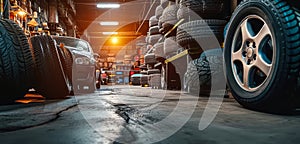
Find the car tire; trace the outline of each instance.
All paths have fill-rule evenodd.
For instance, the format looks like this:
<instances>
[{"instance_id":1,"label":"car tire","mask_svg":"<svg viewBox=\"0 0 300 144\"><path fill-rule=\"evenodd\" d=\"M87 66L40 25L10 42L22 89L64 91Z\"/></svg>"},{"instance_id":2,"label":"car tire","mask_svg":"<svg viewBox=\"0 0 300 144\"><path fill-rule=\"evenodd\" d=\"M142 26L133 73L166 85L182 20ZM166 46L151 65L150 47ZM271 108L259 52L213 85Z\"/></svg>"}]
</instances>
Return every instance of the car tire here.
<instances>
[{"instance_id":1,"label":"car tire","mask_svg":"<svg viewBox=\"0 0 300 144\"><path fill-rule=\"evenodd\" d=\"M169 37L165 39L164 44L164 54L167 58L177 54L177 51L180 47L176 41L176 37L174 35L173 37Z\"/></svg>"},{"instance_id":2,"label":"car tire","mask_svg":"<svg viewBox=\"0 0 300 144\"><path fill-rule=\"evenodd\" d=\"M178 26L177 31L176 40L180 46L181 46L185 49L189 49L189 53L192 58L193 59L198 58L203 51L203 50L208 49L218 48L220 47L220 43L223 42L223 34L224 28L227 22L223 20L211 19L207 19L203 20L198 20L187 22Z\"/></svg>"},{"instance_id":3,"label":"car tire","mask_svg":"<svg viewBox=\"0 0 300 144\"><path fill-rule=\"evenodd\" d=\"M192 93L193 94L199 94L202 96L209 96L212 85L212 78L214 77L215 80L218 80L214 83L223 83L224 78L223 65L223 55L222 51L219 47L218 49L213 49L205 51L201 54L199 58L191 61L188 65L187 70L184 77L184 89L188 92ZM222 88L217 86L214 88L218 89Z\"/></svg>"},{"instance_id":4,"label":"car tire","mask_svg":"<svg viewBox=\"0 0 300 144\"><path fill-rule=\"evenodd\" d=\"M160 0L160 5L164 8L168 7L170 4L171 2L172 5L176 3L173 3L176 1L174 0Z\"/></svg>"},{"instance_id":5,"label":"car tire","mask_svg":"<svg viewBox=\"0 0 300 144\"><path fill-rule=\"evenodd\" d=\"M149 27L157 26L158 24L158 20L155 15L151 17L150 16L149 23Z\"/></svg>"},{"instance_id":6,"label":"car tire","mask_svg":"<svg viewBox=\"0 0 300 144\"><path fill-rule=\"evenodd\" d=\"M158 42L160 43L156 43L153 47L154 48L154 52L156 60L156 61L160 62L164 60L165 59L164 50L164 43L162 42Z\"/></svg>"},{"instance_id":7,"label":"car tire","mask_svg":"<svg viewBox=\"0 0 300 144\"><path fill-rule=\"evenodd\" d=\"M191 20L195 20L200 18L199 17L203 18L204 19L224 19L225 17L225 0L200 0L202 1L196 0L181 0L180 3L181 7L186 7L190 10L184 10L182 14L183 14L182 16L186 18L190 15ZM194 17L191 17L193 15L198 15Z\"/></svg>"},{"instance_id":8,"label":"car tire","mask_svg":"<svg viewBox=\"0 0 300 144\"><path fill-rule=\"evenodd\" d=\"M36 79L35 89L38 93L42 95L48 99L58 99L65 98L71 91L67 77L64 72L63 69L60 57L56 47L55 44L54 40L49 36L35 36L30 38L30 42L31 41L34 54L35 61Z\"/></svg>"},{"instance_id":9,"label":"car tire","mask_svg":"<svg viewBox=\"0 0 300 144\"><path fill-rule=\"evenodd\" d=\"M151 69L147 71L148 76L149 75L154 74L160 74L161 73L159 69Z\"/></svg>"},{"instance_id":10,"label":"car tire","mask_svg":"<svg viewBox=\"0 0 300 144\"><path fill-rule=\"evenodd\" d=\"M176 5L171 5L165 8L161 17L160 20L162 27L161 33L162 32L164 33L162 34L168 33L174 26L177 22L177 16L178 6ZM176 35L176 32L175 33Z\"/></svg>"},{"instance_id":11,"label":"car tire","mask_svg":"<svg viewBox=\"0 0 300 144\"><path fill-rule=\"evenodd\" d=\"M164 10L164 8L160 5L156 7L155 14L156 18L159 20L162 15L162 14Z\"/></svg>"},{"instance_id":12,"label":"car tire","mask_svg":"<svg viewBox=\"0 0 300 144\"><path fill-rule=\"evenodd\" d=\"M273 1L248 0L240 3L233 14L227 31L224 54L225 62L225 70L229 87L234 98L242 105L247 108L266 112L277 113L287 113L294 109L299 103L299 85L297 85L299 77L300 55L300 14L293 9L287 2L281 0ZM248 30L250 26L252 29Z\"/></svg>"},{"instance_id":13,"label":"car tire","mask_svg":"<svg viewBox=\"0 0 300 144\"><path fill-rule=\"evenodd\" d=\"M156 44L158 41L159 43L159 41L162 37L162 35L161 34L158 34L154 35L150 35L149 38L149 44L152 45Z\"/></svg>"},{"instance_id":14,"label":"car tire","mask_svg":"<svg viewBox=\"0 0 300 144\"><path fill-rule=\"evenodd\" d=\"M159 27L157 26L153 26L149 28L149 34L152 35L160 34L159 29Z\"/></svg>"},{"instance_id":15,"label":"car tire","mask_svg":"<svg viewBox=\"0 0 300 144\"><path fill-rule=\"evenodd\" d=\"M59 58L60 59L63 71L66 76L66 77L68 84L67 84L70 88L71 89L70 93L75 93L73 92L72 79L72 70L73 60L71 52L67 49L65 47L61 47L57 46L57 50Z\"/></svg>"},{"instance_id":16,"label":"car tire","mask_svg":"<svg viewBox=\"0 0 300 144\"><path fill-rule=\"evenodd\" d=\"M14 22L10 20L4 19L0 19L0 47L1 45L0 54L0 92L1 90L0 103L2 104L11 103L15 100L23 97L27 93L29 88L32 87L31 78L33 78L32 71L34 62L27 39L23 31L20 26L19 26Z\"/></svg>"}]
</instances>

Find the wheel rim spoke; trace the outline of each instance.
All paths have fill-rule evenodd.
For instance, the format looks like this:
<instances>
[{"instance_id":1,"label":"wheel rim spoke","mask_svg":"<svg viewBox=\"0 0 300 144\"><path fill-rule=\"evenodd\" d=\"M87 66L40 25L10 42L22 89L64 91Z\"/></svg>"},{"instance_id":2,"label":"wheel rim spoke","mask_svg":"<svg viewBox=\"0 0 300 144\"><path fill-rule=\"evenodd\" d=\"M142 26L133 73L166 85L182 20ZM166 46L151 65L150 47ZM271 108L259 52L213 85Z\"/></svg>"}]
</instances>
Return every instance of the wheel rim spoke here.
<instances>
[{"instance_id":1,"label":"wheel rim spoke","mask_svg":"<svg viewBox=\"0 0 300 144\"><path fill-rule=\"evenodd\" d=\"M244 42L249 39L251 38L251 36L249 32L248 25L248 19L246 19L241 25L242 40L243 39L242 41Z\"/></svg>"},{"instance_id":2,"label":"wheel rim spoke","mask_svg":"<svg viewBox=\"0 0 300 144\"><path fill-rule=\"evenodd\" d=\"M243 82L244 88L250 89L249 88L249 75L250 71L249 73L251 67L250 67L245 64L243 64Z\"/></svg>"},{"instance_id":3,"label":"wheel rim spoke","mask_svg":"<svg viewBox=\"0 0 300 144\"><path fill-rule=\"evenodd\" d=\"M264 61L261 57L258 57L257 62L256 60L255 66L261 70L265 75L268 75L271 68L272 64L269 64L265 62Z\"/></svg>"},{"instance_id":4,"label":"wheel rim spoke","mask_svg":"<svg viewBox=\"0 0 300 144\"><path fill-rule=\"evenodd\" d=\"M232 57L232 62L237 61L235 60L242 61L243 60L242 55L242 49L239 49L237 52L233 52Z\"/></svg>"},{"instance_id":5,"label":"wheel rim spoke","mask_svg":"<svg viewBox=\"0 0 300 144\"><path fill-rule=\"evenodd\" d=\"M254 40L258 45L259 46L264 38L268 35L271 35L271 32L267 25L268 24L264 24L263 26L258 33L254 38Z\"/></svg>"}]
</instances>

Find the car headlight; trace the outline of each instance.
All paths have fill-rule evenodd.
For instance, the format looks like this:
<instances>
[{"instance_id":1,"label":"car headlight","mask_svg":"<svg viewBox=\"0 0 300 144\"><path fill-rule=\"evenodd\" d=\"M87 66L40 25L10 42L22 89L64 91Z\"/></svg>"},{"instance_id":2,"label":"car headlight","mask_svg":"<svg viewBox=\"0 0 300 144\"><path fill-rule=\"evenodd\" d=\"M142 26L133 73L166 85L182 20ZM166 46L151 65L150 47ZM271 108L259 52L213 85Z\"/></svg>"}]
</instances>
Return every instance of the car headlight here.
<instances>
[{"instance_id":1,"label":"car headlight","mask_svg":"<svg viewBox=\"0 0 300 144\"><path fill-rule=\"evenodd\" d=\"M81 65L89 65L90 63L90 59L85 57L79 57L75 59L75 63Z\"/></svg>"}]
</instances>

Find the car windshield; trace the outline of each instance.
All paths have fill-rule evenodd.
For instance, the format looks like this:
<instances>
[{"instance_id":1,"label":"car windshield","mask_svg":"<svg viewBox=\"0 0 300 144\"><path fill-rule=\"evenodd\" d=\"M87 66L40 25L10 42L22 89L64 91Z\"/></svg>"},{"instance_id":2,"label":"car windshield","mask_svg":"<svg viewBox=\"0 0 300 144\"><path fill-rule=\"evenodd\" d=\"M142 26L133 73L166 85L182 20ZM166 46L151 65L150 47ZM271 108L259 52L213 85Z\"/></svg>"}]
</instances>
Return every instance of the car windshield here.
<instances>
[{"instance_id":1,"label":"car windshield","mask_svg":"<svg viewBox=\"0 0 300 144\"><path fill-rule=\"evenodd\" d=\"M63 43L66 46L71 47L77 50L90 52L90 51L88 43L82 40L78 39L63 37L54 37L55 41L56 39L57 44Z\"/></svg>"}]
</instances>

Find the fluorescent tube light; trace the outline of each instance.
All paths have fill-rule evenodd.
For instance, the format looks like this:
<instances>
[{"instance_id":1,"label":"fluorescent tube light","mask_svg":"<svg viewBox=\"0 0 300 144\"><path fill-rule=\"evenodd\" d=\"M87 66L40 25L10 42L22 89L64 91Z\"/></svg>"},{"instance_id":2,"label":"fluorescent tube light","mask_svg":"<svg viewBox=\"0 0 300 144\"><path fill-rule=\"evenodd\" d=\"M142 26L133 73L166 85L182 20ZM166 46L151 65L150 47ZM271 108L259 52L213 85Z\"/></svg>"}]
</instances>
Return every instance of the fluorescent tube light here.
<instances>
[{"instance_id":1,"label":"fluorescent tube light","mask_svg":"<svg viewBox=\"0 0 300 144\"><path fill-rule=\"evenodd\" d=\"M114 3L99 3L98 5L97 3L97 8L119 8L120 6L120 4Z\"/></svg>"},{"instance_id":2,"label":"fluorescent tube light","mask_svg":"<svg viewBox=\"0 0 300 144\"><path fill-rule=\"evenodd\" d=\"M115 21L104 21L100 22L100 25L105 26L115 26L119 25L119 22Z\"/></svg>"},{"instance_id":3,"label":"fluorescent tube light","mask_svg":"<svg viewBox=\"0 0 300 144\"><path fill-rule=\"evenodd\" d=\"M103 35L117 35L119 33L117 32L102 32Z\"/></svg>"}]
</instances>

